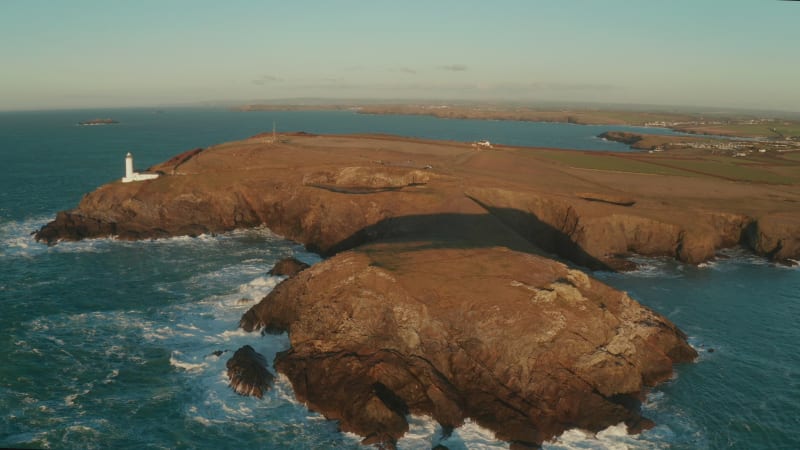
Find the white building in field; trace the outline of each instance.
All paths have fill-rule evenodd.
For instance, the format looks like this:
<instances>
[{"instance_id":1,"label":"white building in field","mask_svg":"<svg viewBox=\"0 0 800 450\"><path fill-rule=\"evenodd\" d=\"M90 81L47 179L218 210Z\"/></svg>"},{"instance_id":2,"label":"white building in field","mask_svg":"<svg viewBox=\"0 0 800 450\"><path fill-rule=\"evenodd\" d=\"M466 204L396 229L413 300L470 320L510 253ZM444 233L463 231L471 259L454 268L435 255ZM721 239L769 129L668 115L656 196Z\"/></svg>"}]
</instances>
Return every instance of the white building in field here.
<instances>
[{"instance_id":1,"label":"white building in field","mask_svg":"<svg viewBox=\"0 0 800 450\"><path fill-rule=\"evenodd\" d=\"M148 180L158 178L159 174L141 174L137 172L134 172L133 165L133 159L132 154L128 152L125 159L125 176L120 180L124 183Z\"/></svg>"},{"instance_id":2,"label":"white building in field","mask_svg":"<svg viewBox=\"0 0 800 450\"><path fill-rule=\"evenodd\" d=\"M474 142L471 147L478 148L483 148L492 149L493 147L489 140L481 140L483 141Z\"/></svg>"}]
</instances>

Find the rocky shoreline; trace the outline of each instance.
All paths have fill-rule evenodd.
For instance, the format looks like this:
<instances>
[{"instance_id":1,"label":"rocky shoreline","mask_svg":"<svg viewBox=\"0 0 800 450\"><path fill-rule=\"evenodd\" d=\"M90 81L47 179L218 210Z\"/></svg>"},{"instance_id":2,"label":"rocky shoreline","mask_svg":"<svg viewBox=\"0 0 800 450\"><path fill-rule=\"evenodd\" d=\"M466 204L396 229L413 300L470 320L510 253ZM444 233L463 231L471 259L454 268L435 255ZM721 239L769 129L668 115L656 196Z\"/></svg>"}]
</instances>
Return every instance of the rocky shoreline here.
<instances>
[{"instance_id":1,"label":"rocky shoreline","mask_svg":"<svg viewBox=\"0 0 800 450\"><path fill-rule=\"evenodd\" d=\"M311 268L287 265L288 278L241 318L245 331L288 332L292 347L276 357L275 368L289 378L299 399L366 441L391 447L407 429L407 413L428 414L448 430L471 418L519 448L534 447L573 426L595 431L624 421L632 432L648 425L638 409L646 389L672 376L672 364L691 361L697 354L686 342L686 336L665 318L558 259L593 269L629 269L628 254L671 256L691 264L714 258L717 250L742 244L775 262L800 257L799 193L791 186L742 185L715 179L693 179L579 170L538 158L526 149L478 151L465 144L376 136L315 136L296 133L275 141L259 137L186 153L149 169L165 175L146 182L108 184L85 196L76 210L62 212L35 235L46 243L105 236L138 239L220 232L262 225L329 258ZM239 392L259 392L270 378L245 359L231 367ZM259 390L253 391L241 374L255 374Z\"/></svg>"}]
</instances>

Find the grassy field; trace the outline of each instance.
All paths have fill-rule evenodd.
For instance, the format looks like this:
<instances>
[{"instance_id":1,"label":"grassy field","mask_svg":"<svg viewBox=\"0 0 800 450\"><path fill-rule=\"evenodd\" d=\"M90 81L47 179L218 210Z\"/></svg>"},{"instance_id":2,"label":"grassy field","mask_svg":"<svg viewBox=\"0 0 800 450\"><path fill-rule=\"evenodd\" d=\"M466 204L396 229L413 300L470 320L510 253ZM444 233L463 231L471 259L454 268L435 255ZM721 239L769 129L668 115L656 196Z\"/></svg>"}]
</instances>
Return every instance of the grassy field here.
<instances>
[{"instance_id":1,"label":"grassy field","mask_svg":"<svg viewBox=\"0 0 800 450\"><path fill-rule=\"evenodd\" d=\"M574 113L583 118L588 123L596 123L600 124L617 122L632 125L643 125L650 122L677 122L695 120L693 116L680 114L662 113L639 112L617 111L578 111Z\"/></svg>"},{"instance_id":2,"label":"grassy field","mask_svg":"<svg viewBox=\"0 0 800 450\"><path fill-rule=\"evenodd\" d=\"M571 167L586 169L634 173L658 175L669 175L691 177L713 177L734 181L771 184L800 184L800 166L788 161L781 163L780 159L763 157L759 160L753 161L742 158L706 155L675 157L663 154L658 155L646 154L613 154L594 152L583 152L571 151L567 152L531 149L523 151L531 156L561 163ZM800 162L800 153L796 157Z\"/></svg>"},{"instance_id":3,"label":"grassy field","mask_svg":"<svg viewBox=\"0 0 800 450\"><path fill-rule=\"evenodd\" d=\"M537 150L526 150L526 152L531 152L531 156L539 158L543 158L554 161L573 167L587 169L662 175L695 176L695 174L677 168L665 167L661 165L653 164L642 160L618 156L610 154L597 152L559 151Z\"/></svg>"},{"instance_id":4,"label":"grassy field","mask_svg":"<svg viewBox=\"0 0 800 450\"><path fill-rule=\"evenodd\" d=\"M749 164L745 161L739 162L723 161L719 159L707 159L703 158L691 159L675 159L659 158L661 163L667 166L688 171L699 174L712 176L727 179L734 181L741 181L774 184L791 184L797 182L798 180L783 176L768 170L768 166Z\"/></svg>"},{"instance_id":5,"label":"grassy field","mask_svg":"<svg viewBox=\"0 0 800 450\"><path fill-rule=\"evenodd\" d=\"M782 122L770 122L754 124L725 124L717 125L697 126L677 127L676 129L680 131L685 131L703 134L711 134L744 137L755 137L782 138L800 136L800 123L794 122Z\"/></svg>"}]
</instances>

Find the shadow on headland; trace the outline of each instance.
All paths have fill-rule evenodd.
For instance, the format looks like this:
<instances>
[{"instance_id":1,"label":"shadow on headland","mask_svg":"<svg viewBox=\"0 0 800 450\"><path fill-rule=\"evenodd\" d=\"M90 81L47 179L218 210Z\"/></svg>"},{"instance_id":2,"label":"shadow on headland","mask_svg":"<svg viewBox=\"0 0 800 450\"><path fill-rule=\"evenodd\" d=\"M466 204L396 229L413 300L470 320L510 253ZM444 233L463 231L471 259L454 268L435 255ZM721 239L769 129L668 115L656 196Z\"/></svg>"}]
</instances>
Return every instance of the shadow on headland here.
<instances>
[{"instance_id":1,"label":"shadow on headland","mask_svg":"<svg viewBox=\"0 0 800 450\"><path fill-rule=\"evenodd\" d=\"M321 248L313 244L307 246L309 250L328 256L367 244L381 242L396 244L415 243L414 248L420 250L434 248L455 248L459 249L505 247L511 250L553 258L554 256L593 270L615 270L611 266L588 253L572 240L568 234L543 221L530 212L507 208L493 208L482 205L488 212L483 214L444 213L425 215L412 215L389 218L361 229L328 248Z\"/></svg>"}]
</instances>

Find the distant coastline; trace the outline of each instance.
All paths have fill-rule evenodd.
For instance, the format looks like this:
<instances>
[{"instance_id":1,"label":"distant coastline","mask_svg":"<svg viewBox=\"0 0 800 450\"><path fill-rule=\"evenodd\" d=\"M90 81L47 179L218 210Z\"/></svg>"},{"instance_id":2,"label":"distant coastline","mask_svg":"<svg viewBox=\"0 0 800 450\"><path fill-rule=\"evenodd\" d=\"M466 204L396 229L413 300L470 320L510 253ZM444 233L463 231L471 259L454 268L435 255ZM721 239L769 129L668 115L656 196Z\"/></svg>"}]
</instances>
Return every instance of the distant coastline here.
<instances>
[{"instance_id":1,"label":"distant coastline","mask_svg":"<svg viewBox=\"0 0 800 450\"><path fill-rule=\"evenodd\" d=\"M794 139L736 138L722 138L715 136L695 134L682 136L662 135L613 131L609 131L599 134L598 138L621 143L628 145L632 149L646 151L650 153L668 151L675 156L683 154L688 156L700 154L725 155L733 157L747 157L760 154L765 156L800 151L800 139Z\"/></svg>"},{"instance_id":2,"label":"distant coastline","mask_svg":"<svg viewBox=\"0 0 800 450\"><path fill-rule=\"evenodd\" d=\"M800 141L800 121L783 118L740 113L734 114L724 113L670 112L612 109L561 109L555 108L543 109L510 105L478 104L471 105L442 103L438 104L343 104L250 104L231 108L237 111L354 111L360 114L391 115L426 115L440 118L459 119L570 123L582 125L620 125L664 128L679 132L702 135L744 138L757 138L786 141L795 140Z\"/></svg>"}]
</instances>

